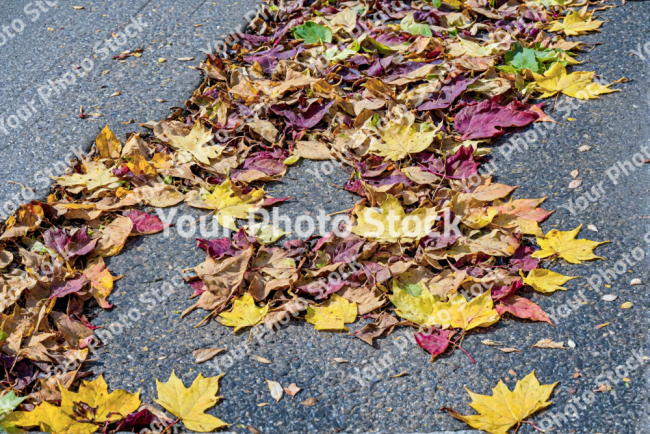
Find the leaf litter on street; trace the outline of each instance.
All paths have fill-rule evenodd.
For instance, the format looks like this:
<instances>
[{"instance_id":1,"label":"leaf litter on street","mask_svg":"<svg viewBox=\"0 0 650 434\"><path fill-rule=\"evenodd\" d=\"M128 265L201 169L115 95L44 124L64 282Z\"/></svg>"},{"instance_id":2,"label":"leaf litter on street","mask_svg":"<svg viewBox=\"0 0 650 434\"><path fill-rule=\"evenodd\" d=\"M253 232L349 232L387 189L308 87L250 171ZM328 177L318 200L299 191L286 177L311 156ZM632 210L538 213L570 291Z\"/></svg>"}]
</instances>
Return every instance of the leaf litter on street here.
<instances>
[{"instance_id":1,"label":"leaf litter on street","mask_svg":"<svg viewBox=\"0 0 650 434\"><path fill-rule=\"evenodd\" d=\"M4 429L35 428L56 433L136 430L157 420L205 433L228 425L205 411L218 403L219 377L196 377L189 389L172 373L167 383L157 381L158 403L177 419L139 401L139 393L117 390L109 394L102 376L88 383L83 369L96 328L83 313L87 300L109 310L114 279L102 258L119 255L129 237L160 232L166 226L145 207L162 208L182 203L211 212L217 222L235 233L229 238L196 241L207 257L185 276L198 299L194 306L235 331L262 324L273 325L289 313L298 313L317 330L339 332L365 314L376 320L354 334L368 344L397 327L413 327L416 343L434 358L446 351L461 350L464 337L496 324L505 315L551 323L541 307L521 294L524 287L551 295L572 279L540 266L560 259L572 264L600 258L593 250L603 243L576 237L581 229L543 233L539 225L552 213L540 207L546 198L516 199L511 196L516 187L499 184L478 170L498 138L508 131L538 122L555 122L545 113L553 103L530 100L564 96L586 100L620 90L596 78L594 71L572 71L584 43L563 38L600 30L603 23L593 13L611 7L599 2L521 0L489 2L485 0L388 2L290 0L266 5L274 13L261 25L230 38L226 49L200 63L203 81L184 107L160 122L141 124L148 129L128 136L123 144L107 126L97 137L93 151L57 178L47 199L23 205L0 226L3 360L5 375L0 400L6 415L0 424ZM286 233L275 227L247 227L241 222L259 210L291 199L271 197L260 183L280 180L298 159L334 159L349 168L352 176L340 187L359 196L356 206L347 212L352 223L319 238L274 244ZM503 433L545 407L555 384L541 386L532 372L511 391L499 382L492 397L470 393L477 416L451 415L489 433ZM296 394L300 388L267 380L273 399ZM76 370L44 376L49 367L74 359ZM194 351L197 364L215 357L222 349L208 348ZM444 231L444 222L458 218L458 230ZM544 339L537 347L558 348L558 344ZM325 279L334 270L342 277L337 283ZM319 400L310 396L300 404L314 406ZM120 59L143 52L137 50L114 57ZM527 402L513 410L509 402ZM502 345L486 339L485 345Z\"/></svg>"}]
</instances>

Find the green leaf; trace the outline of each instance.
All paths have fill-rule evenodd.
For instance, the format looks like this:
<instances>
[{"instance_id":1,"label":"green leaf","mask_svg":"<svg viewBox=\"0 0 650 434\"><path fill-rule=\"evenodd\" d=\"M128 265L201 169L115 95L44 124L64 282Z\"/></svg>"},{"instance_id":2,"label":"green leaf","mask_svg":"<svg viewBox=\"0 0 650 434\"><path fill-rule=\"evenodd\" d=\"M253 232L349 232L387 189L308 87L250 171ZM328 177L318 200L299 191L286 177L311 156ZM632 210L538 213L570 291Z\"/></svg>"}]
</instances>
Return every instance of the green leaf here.
<instances>
[{"instance_id":1,"label":"green leaf","mask_svg":"<svg viewBox=\"0 0 650 434\"><path fill-rule=\"evenodd\" d=\"M8 334L2 331L0 331L0 341L2 341L6 340L9 336Z\"/></svg>"},{"instance_id":2,"label":"green leaf","mask_svg":"<svg viewBox=\"0 0 650 434\"><path fill-rule=\"evenodd\" d=\"M3 396L0 400L0 415L3 416L8 414L14 410L20 403L26 399L26 397L16 397L16 396L13 390Z\"/></svg>"},{"instance_id":3,"label":"green leaf","mask_svg":"<svg viewBox=\"0 0 650 434\"><path fill-rule=\"evenodd\" d=\"M284 165L292 165L296 163L299 159L300 157L296 155L291 155L290 157L286 158L283 162Z\"/></svg>"},{"instance_id":4,"label":"green leaf","mask_svg":"<svg viewBox=\"0 0 650 434\"><path fill-rule=\"evenodd\" d=\"M419 35L427 37L432 37L432 32L430 26L427 24L416 23L412 13L410 13L402 19L400 23L400 28L401 30L414 35Z\"/></svg>"},{"instance_id":5,"label":"green leaf","mask_svg":"<svg viewBox=\"0 0 650 434\"><path fill-rule=\"evenodd\" d=\"M312 21L309 21L291 30L295 37L304 40L305 44L313 44L321 42L332 43L332 31L328 27L322 26Z\"/></svg>"},{"instance_id":6,"label":"green leaf","mask_svg":"<svg viewBox=\"0 0 650 434\"><path fill-rule=\"evenodd\" d=\"M163 180L165 184L170 185L171 185L173 181L171 176L169 175L162 175Z\"/></svg>"},{"instance_id":7,"label":"green leaf","mask_svg":"<svg viewBox=\"0 0 650 434\"><path fill-rule=\"evenodd\" d=\"M440 0L433 0L432 3L435 8L439 9L441 7L442 1Z\"/></svg>"}]
</instances>

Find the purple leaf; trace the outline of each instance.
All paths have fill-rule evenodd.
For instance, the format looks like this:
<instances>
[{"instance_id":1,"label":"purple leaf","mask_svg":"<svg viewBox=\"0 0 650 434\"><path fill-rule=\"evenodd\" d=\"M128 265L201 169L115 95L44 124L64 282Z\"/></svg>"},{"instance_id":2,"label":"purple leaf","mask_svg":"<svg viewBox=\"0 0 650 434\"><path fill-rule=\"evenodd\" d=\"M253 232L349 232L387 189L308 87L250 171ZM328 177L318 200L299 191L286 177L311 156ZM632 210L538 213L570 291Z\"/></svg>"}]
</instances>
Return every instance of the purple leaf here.
<instances>
[{"instance_id":1,"label":"purple leaf","mask_svg":"<svg viewBox=\"0 0 650 434\"><path fill-rule=\"evenodd\" d=\"M526 109L526 105L515 101L506 106L500 105L500 99L498 96L491 99L483 101L478 104L464 108L455 116L455 128L457 132L463 135L463 140L495 137L504 133L506 127L521 127L529 124L538 119L539 115L536 113Z\"/></svg>"},{"instance_id":2,"label":"purple leaf","mask_svg":"<svg viewBox=\"0 0 650 434\"><path fill-rule=\"evenodd\" d=\"M52 281L51 286L51 291L49 299L56 298L54 297L61 298L72 293L77 293L82 290L84 286L89 282L85 275L81 275L81 276L75 279L71 279L64 281L58 280L56 279Z\"/></svg>"},{"instance_id":3,"label":"purple leaf","mask_svg":"<svg viewBox=\"0 0 650 434\"><path fill-rule=\"evenodd\" d=\"M310 103L307 107L298 107L292 110L287 103L282 103L273 105L269 108L276 114L285 117L289 125L297 129L304 130L311 128L318 124L336 101L333 100L325 104L314 102Z\"/></svg>"},{"instance_id":4,"label":"purple leaf","mask_svg":"<svg viewBox=\"0 0 650 434\"><path fill-rule=\"evenodd\" d=\"M441 88L439 92L431 94L426 102L417 107L418 111L439 109L448 108L458 96L459 96L466 90L468 86L475 82L479 78L469 79L462 75L459 75L451 80L450 82Z\"/></svg>"},{"instance_id":5,"label":"purple leaf","mask_svg":"<svg viewBox=\"0 0 650 434\"><path fill-rule=\"evenodd\" d=\"M131 220L133 224L132 233L144 235L145 234L153 234L164 230L167 225L163 224L161 220L156 216L147 213L140 210L130 210L123 212L123 215Z\"/></svg>"},{"instance_id":6,"label":"purple leaf","mask_svg":"<svg viewBox=\"0 0 650 434\"><path fill-rule=\"evenodd\" d=\"M70 237L64 229L50 228L43 235L45 245L61 254L67 260L79 256L84 255L92 251L95 247L97 240L91 240L86 233L86 226L72 230L75 232Z\"/></svg>"},{"instance_id":7,"label":"purple leaf","mask_svg":"<svg viewBox=\"0 0 650 434\"><path fill-rule=\"evenodd\" d=\"M208 240L197 238L197 247L206 251L207 254L212 258L217 260L222 258L226 255L236 257L240 252L234 249L231 243L229 238L222 238L218 239Z\"/></svg>"}]
</instances>

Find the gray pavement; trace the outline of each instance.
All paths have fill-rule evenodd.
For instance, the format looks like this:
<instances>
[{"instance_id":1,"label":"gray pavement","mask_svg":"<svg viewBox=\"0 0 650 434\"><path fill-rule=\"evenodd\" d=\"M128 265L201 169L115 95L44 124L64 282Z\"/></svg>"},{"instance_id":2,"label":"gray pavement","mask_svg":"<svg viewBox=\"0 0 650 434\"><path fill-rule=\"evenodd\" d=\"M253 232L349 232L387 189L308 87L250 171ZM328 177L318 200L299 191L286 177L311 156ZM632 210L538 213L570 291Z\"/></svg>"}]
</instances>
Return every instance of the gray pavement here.
<instances>
[{"instance_id":1,"label":"gray pavement","mask_svg":"<svg viewBox=\"0 0 650 434\"><path fill-rule=\"evenodd\" d=\"M108 264L114 274L124 274L110 300L116 307L111 311L90 311L96 325L124 324L123 332L115 334L92 369L104 373L111 388L142 389L143 398L150 402L155 396L155 378L166 381L172 370L188 385L200 371L204 376L225 372L220 393L224 398L210 413L231 424L230 431L246 434L248 424L264 433L423 433L439 431L465 432L467 426L438 410L444 406L470 412L465 388L485 394L502 378L510 387L533 369L542 383L560 382L553 397L554 405L535 419L555 421L553 433L649 433L647 404L648 373L646 367L650 276L645 235L650 229L650 166L624 165L648 143L649 62L632 53L650 42L650 2L635 2L599 14L609 20L599 33L579 38L591 45L580 59L589 61L579 69L594 70L610 81L626 76L631 82L618 86L623 91L567 109L561 98L552 116L560 123L521 153L505 145L495 150L492 162L498 181L519 186L515 198L549 196L545 208L557 210L542 227L569 230L583 223L582 238L612 241L596 251L607 260L580 266L558 265L555 271L583 277L569 282L569 291L548 297L532 293L531 298L553 316L556 327L506 318L483 333L467 336L464 345L476 360L474 365L461 351L440 357L434 363L399 331L371 347L348 334L320 333L304 322L292 322L274 334L255 339L247 331L236 334L214 322L195 328L206 313L198 310L181 320L180 313L193 304L187 285L173 286L181 269L195 266L205 257L190 238L182 238L177 231L135 239ZM1 120L38 96L38 87L62 75L70 65L92 55L94 44L108 38L140 14L148 26L120 50L145 46L142 58L94 60L97 65L69 91L52 98L52 106L41 106L23 126L0 134L0 173L3 178L34 186L34 173L48 169L74 145L88 146L106 122L120 136L139 127L120 123L164 118L170 106L180 106L200 81L198 73L173 57L196 56L198 62L207 43L236 26L255 2L127 1L97 2L79 0L73 4L86 7L75 11L67 0L25 27L24 32L0 47ZM316 211L336 212L350 207L354 199L329 183L341 184L346 172L337 170L319 180L312 175L318 163L305 163L291 169L284 181L266 188L275 196L293 196L295 200L279 207L287 216ZM275 404L264 380L295 383L304 390ZM209 347L230 349L218 358L219 366L194 365L192 350ZM586 280L614 266L638 247L645 253L641 259L628 256L628 263L593 290ZM22 10L25 3L11 0L0 5L1 24L8 24L13 17L29 20ZM575 343L575 349L549 350L529 348L543 338ZM488 338L522 350L508 355L479 342ZM88 112L101 112L104 118L82 120L76 116L82 103ZM0 184L2 203L20 189L14 184ZM570 171L579 169L582 187L569 189ZM593 402L585 404L584 397L604 383L613 390L595 393ZM619 295L615 302L602 301L600 292ZM319 400L312 408L299 404L311 396ZM259 364L254 354L270 359L273 364ZM633 309L619 309L623 301L633 301ZM594 185L603 194L586 197ZM175 216L197 212L181 207ZM642 285L630 286L632 278L641 278ZM621 161L619 176L610 168ZM592 148L584 153L577 150L582 144ZM336 364L334 357L346 359L349 363ZM519 433L536 432L525 425ZM349 326L352 331L362 327L362 322ZM121 89L122 96L108 97ZM172 285L169 297L162 292ZM598 232L587 230L590 223Z\"/></svg>"}]
</instances>

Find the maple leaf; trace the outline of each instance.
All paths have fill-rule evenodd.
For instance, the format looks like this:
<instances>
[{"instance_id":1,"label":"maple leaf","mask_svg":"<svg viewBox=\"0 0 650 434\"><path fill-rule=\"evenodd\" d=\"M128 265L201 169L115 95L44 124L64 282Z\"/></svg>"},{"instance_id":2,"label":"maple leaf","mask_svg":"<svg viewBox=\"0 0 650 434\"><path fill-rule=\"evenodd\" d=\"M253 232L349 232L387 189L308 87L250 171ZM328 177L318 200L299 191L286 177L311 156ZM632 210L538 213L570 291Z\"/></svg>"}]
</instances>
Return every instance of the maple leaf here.
<instances>
[{"instance_id":1,"label":"maple leaf","mask_svg":"<svg viewBox=\"0 0 650 434\"><path fill-rule=\"evenodd\" d=\"M99 187L116 188L120 186L119 181L121 180L114 175L113 172L100 162L88 161L83 163L86 174L75 173L59 177L52 177L58 184L64 187L84 187L91 191Z\"/></svg>"},{"instance_id":2,"label":"maple leaf","mask_svg":"<svg viewBox=\"0 0 650 434\"><path fill-rule=\"evenodd\" d=\"M167 142L172 147L180 151L182 161L188 161L193 157L199 162L210 166L210 158L218 158L221 154L225 146L216 145L204 146L212 140L213 136L210 128L205 128L201 122L197 120L191 130L187 131L184 125L180 126L176 124L171 125L165 123L156 125L154 132L158 138Z\"/></svg>"},{"instance_id":3,"label":"maple leaf","mask_svg":"<svg viewBox=\"0 0 650 434\"><path fill-rule=\"evenodd\" d=\"M551 22L550 32L562 32L568 36L578 36L593 31L598 31L598 28L605 22L598 20L592 20L593 13L581 13L576 10L572 10L569 14L565 16L562 22L558 20Z\"/></svg>"},{"instance_id":4,"label":"maple leaf","mask_svg":"<svg viewBox=\"0 0 650 434\"><path fill-rule=\"evenodd\" d=\"M247 292L233 302L233 306L232 310L228 312L224 312L220 314L222 324L228 326L235 327L234 332L246 327L258 325L268 312L269 308L268 304L261 308L257 307L251 294Z\"/></svg>"},{"instance_id":5,"label":"maple leaf","mask_svg":"<svg viewBox=\"0 0 650 434\"><path fill-rule=\"evenodd\" d=\"M115 390L109 394L105 379L101 376L90 382L82 381L78 393L72 392L59 385L61 396L61 406L57 407L47 402L43 402L31 412L16 412L16 425L25 427L38 426L44 431L63 434L71 433L80 434L90 434L98 430L100 426L94 423L116 422L120 420L137 410L141 402L139 396L140 392L130 393L122 389ZM94 410L90 416L89 422L78 422L78 406L81 402Z\"/></svg>"},{"instance_id":6,"label":"maple leaf","mask_svg":"<svg viewBox=\"0 0 650 434\"><path fill-rule=\"evenodd\" d=\"M506 434L511 427L521 424L527 417L551 405L550 396L557 383L541 386L535 375L535 370L517 383L512 392L501 380L495 388L493 388L493 396L475 394L466 389L472 399L470 406L480 414L464 416L453 410L446 409L452 416L466 423L472 427L493 434Z\"/></svg>"},{"instance_id":7,"label":"maple leaf","mask_svg":"<svg viewBox=\"0 0 650 434\"><path fill-rule=\"evenodd\" d=\"M314 324L316 330L337 330L339 331L348 330L345 324L354 322L357 316L357 304L335 294L332 294L331 298L319 306L308 306L307 313L305 318L308 323Z\"/></svg>"},{"instance_id":8,"label":"maple leaf","mask_svg":"<svg viewBox=\"0 0 650 434\"><path fill-rule=\"evenodd\" d=\"M409 126L390 121L385 127L379 129L382 141L374 141L369 148L369 152L385 157L389 160L396 161L403 159L409 154L422 152L430 146L442 124L432 131L424 132L418 132Z\"/></svg>"},{"instance_id":9,"label":"maple leaf","mask_svg":"<svg viewBox=\"0 0 650 434\"><path fill-rule=\"evenodd\" d=\"M541 248L541 250L535 251L531 256L535 258L541 259L557 255L572 264L581 264L583 260L602 259L604 258L594 255L593 250L597 247L610 241L599 242L583 239L575 239L583 225L579 225L576 229L569 231L561 231L554 229L549 232L543 237L536 237L537 243Z\"/></svg>"},{"instance_id":10,"label":"maple leaf","mask_svg":"<svg viewBox=\"0 0 650 434\"><path fill-rule=\"evenodd\" d=\"M122 146L119 140L115 135L109 128L107 124L95 140L96 145L102 158L109 158L116 159L120 158L120 153Z\"/></svg>"},{"instance_id":11,"label":"maple leaf","mask_svg":"<svg viewBox=\"0 0 650 434\"><path fill-rule=\"evenodd\" d=\"M429 333L422 332L414 333L414 337L417 344L432 355L432 360L438 355L442 354L447 348L449 346L450 330L440 330L433 327Z\"/></svg>"},{"instance_id":12,"label":"maple leaf","mask_svg":"<svg viewBox=\"0 0 650 434\"><path fill-rule=\"evenodd\" d=\"M521 127L529 124L538 119L539 115L532 111L527 109L524 104L519 103L515 101L507 105L500 105L500 97L497 96L474 105L467 106L460 110L455 118L455 128L459 133L463 135L463 140L493 137L505 133L504 127Z\"/></svg>"},{"instance_id":13,"label":"maple leaf","mask_svg":"<svg viewBox=\"0 0 650 434\"><path fill-rule=\"evenodd\" d=\"M463 295L456 293L449 296L449 301L445 302L436 302L433 306L433 311L430 317L427 321L427 325L439 325L443 326L448 325L455 328L460 328L467 331L477 327L488 327L497 322L500 318L499 313L494 309L490 289L482 294L468 302Z\"/></svg>"},{"instance_id":14,"label":"maple leaf","mask_svg":"<svg viewBox=\"0 0 650 434\"><path fill-rule=\"evenodd\" d=\"M547 71L543 75L532 73L536 84L535 90L543 93L538 98L547 98L555 95L560 92L572 97L583 100L590 99L597 99L598 95L610 93L619 91L614 89L609 89L609 85L605 86L592 82L594 72L578 71L568 74L565 67L561 62L557 62Z\"/></svg>"},{"instance_id":15,"label":"maple leaf","mask_svg":"<svg viewBox=\"0 0 650 434\"><path fill-rule=\"evenodd\" d=\"M357 205L353 211L357 216L357 224L351 228L351 232L357 235L379 241L388 242L404 241L409 242L421 239L429 233L436 221L437 211L433 208L419 208L407 215L398 199L392 195L388 195L381 205L381 213L374 208Z\"/></svg>"},{"instance_id":16,"label":"maple leaf","mask_svg":"<svg viewBox=\"0 0 650 434\"><path fill-rule=\"evenodd\" d=\"M534 269L529 272L528 276L524 277L523 273L520 269L519 273L523 278L524 283L530 286L536 291L544 293L552 293L558 290L568 290L562 286L570 280L577 278L577 276L565 276L550 270L542 269Z\"/></svg>"},{"instance_id":17,"label":"maple leaf","mask_svg":"<svg viewBox=\"0 0 650 434\"><path fill-rule=\"evenodd\" d=\"M238 229L235 223L236 218L244 219L249 217L249 214L253 213L261 208L264 202L264 191L261 189L256 189L245 195L238 190L233 189L230 180L226 180L220 185L216 186L212 192L202 189L200 195L202 200L188 200L188 204L193 207L215 210L215 216L220 225L231 230L237 231Z\"/></svg>"},{"instance_id":18,"label":"maple leaf","mask_svg":"<svg viewBox=\"0 0 650 434\"><path fill-rule=\"evenodd\" d=\"M431 294L428 290L424 291L417 297L410 294L403 290L393 280L393 295L389 297L392 303L397 307L396 314L405 319L412 321L416 324L449 326L467 331L477 327L489 327L500 319L499 313L494 309L490 290L484 293L468 302L463 295L456 293L450 295L447 302L442 302L440 296Z\"/></svg>"},{"instance_id":19,"label":"maple leaf","mask_svg":"<svg viewBox=\"0 0 650 434\"><path fill-rule=\"evenodd\" d=\"M199 432L209 432L230 425L217 418L204 412L212 407L218 402L219 380L224 374L214 377L204 378L200 373L193 382L190 388L186 388L181 380L172 372L167 383L162 383L156 378L158 399L153 400L181 420L188 430Z\"/></svg>"},{"instance_id":20,"label":"maple leaf","mask_svg":"<svg viewBox=\"0 0 650 434\"><path fill-rule=\"evenodd\" d=\"M519 318L528 319L535 321L543 321L553 325L550 319L540 306L528 299L515 295L511 295L499 300L499 303L494 306L500 316L507 312Z\"/></svg>"}]
</instances>

